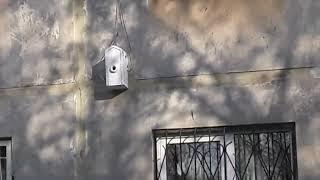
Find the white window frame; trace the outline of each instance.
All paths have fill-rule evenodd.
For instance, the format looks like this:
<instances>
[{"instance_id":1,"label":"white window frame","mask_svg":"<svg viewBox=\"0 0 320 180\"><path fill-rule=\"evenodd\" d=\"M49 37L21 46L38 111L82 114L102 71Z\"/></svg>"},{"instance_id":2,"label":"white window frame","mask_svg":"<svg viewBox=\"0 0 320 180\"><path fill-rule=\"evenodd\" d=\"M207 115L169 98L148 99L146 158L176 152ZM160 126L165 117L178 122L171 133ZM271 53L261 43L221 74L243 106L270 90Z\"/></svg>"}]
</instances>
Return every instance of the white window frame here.
<instances>
[{"instance_id":1,"label":"white window frame","mask_svg":"<svg viewBox=\"0 0 320 180\"><path fill-rule=\"evenodd\" d=\"M221 180L232 180L235 175L235 173L232 167L235 163L235 158L233 134L226 134L225 137L221 136L210 136L212 137L206 136L196 137L194 138L189 136L187 137L181 137L181 142L183 143L204 142L218 142L223 145L224 144L228 145L227 146L226 151L228 152L226 153L233 156L230 156L231 162L230 162L229 158L223 155L221 159L220 165L221 169ZM165 153L166 145L169 144L179 144L180 142L180 137L162 137L157 140L156 149L157 147L157 168L161 168L162 169L159 176L159 180L167 180L166 158ZM227 167L227 179L225 179L225 171L224 167ZM224 152L223 151L223 147L221 145L220 147L220 153ZM225 161L226 162L226 166L224 166ZM163 164L161 163L164 162Z\"/></svg>"},{"instance_id":2,"label":"white window frame","mask_svg":"<svg viewBox=\"0 0 320 180\"><path fill-rule=\"evenodd\" d=\"M0 146L5 146L6 148L6 157L0 157L0 159L6 159L6 176L7 180L12 180L12 155L11 157L12 153L12 145L11 147L12 143L11 140L0 140ZM1 175L0 180L1 180L2 176ZM1 174L1 170L0 168L0 172Z\"/></svg>"}]
</instances>

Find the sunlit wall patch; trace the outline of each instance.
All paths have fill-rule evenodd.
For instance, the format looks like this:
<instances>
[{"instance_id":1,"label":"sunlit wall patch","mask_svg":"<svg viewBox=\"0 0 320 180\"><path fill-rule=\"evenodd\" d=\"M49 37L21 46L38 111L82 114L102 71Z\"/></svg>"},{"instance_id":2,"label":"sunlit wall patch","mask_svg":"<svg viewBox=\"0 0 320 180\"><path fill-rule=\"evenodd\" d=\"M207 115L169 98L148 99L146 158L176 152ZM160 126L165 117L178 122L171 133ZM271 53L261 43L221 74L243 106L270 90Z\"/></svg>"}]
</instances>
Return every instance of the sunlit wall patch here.
<instances>
[{"instance_id":1,"label":"sunlit wall patch","mask_svg":"<svg viewBox=\"0 0 320 180\"><path fill-rule=\"evenodd\" d=\"M285 0L210 0L148 0L147 2L150 10L156 17L160 19L166 24L181 28L187 26L191 26L199 31L202 30L206 32L214 32L213 30L220 26L223 26L230 23L235 24L245 24L248 26L264 26L272 21L275 23L279 21L280 17L284 10L284 4Z\"/></svg>"}]
</instances>

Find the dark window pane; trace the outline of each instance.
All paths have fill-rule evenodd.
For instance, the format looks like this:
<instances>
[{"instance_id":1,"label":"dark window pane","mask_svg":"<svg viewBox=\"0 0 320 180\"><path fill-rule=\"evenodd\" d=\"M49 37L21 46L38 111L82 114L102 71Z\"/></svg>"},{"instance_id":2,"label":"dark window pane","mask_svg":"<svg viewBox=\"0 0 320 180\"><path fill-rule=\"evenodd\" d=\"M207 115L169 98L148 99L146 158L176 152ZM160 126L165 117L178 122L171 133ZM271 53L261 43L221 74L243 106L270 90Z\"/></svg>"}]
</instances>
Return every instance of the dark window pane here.
<instances>
[{"instance_id":1,"label":"dark window pane","mask_svg":"<svg viewBox=\"0 0 320 180\"><path fill-rule=\"evenodd\" d=\"M6 146L0 146L0 156L2 157L6 157Z\"/></svg>"},{"instance_id":2,"label":"dark window pane","mask_svg":"<svg viewBox=\"0 0 320 180\"><path fill-rule=\"evenodd\" d=\"M1 164L1 172L2 180L6 180L6 170L7 170L6 166L7 164L6 159L1 159L0 166Z\"/></svg>"},{"instance_id":3,"label":"dark window pane","mask_svg":"<svg viewBox=\"0 0 320 180\"><path fill-rule=\"evenodd\" d=\"M168 144L167 147L166 166L167 164L167 174L168 180L178 180L183 179L190 180L188 179L206 180L213 179L220 180L220 167L218 164L219 157L220 155L218 146L218 142L199 142L197 143L193 143L173 144Z\"/></svg>"},{"instance_id":4,"label":"dark window pane","mask_svg":"<svg viewBox=\"0 0 320 180\"><path fill-rule=\"evenodd\" d=\"M291 155L290 134L282 132L280 133L271 133L249 134L243 134L235 135L235 153L236 170L243 180L249 179L264 180L274 179L283 180L292 180L291 163Z\"/></svg>"}]
</instances>

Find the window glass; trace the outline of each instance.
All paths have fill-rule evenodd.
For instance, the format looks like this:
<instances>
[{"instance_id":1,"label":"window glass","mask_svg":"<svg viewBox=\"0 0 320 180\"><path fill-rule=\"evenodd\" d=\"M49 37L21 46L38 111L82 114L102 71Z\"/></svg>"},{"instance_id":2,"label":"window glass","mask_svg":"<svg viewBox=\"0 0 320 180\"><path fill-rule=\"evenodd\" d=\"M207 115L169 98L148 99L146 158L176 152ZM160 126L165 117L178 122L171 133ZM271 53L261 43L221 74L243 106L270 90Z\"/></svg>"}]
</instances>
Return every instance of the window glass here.
<instances>
[{"instance_id":1,"label":"window glass","mask_svg":"<svg viewBox=\"0 0 320 180\"><path fill-rule=\"evenodd\" d=\"M0 157L6 157L6 146L0 146Z\"/></svg>"}]
</instances>

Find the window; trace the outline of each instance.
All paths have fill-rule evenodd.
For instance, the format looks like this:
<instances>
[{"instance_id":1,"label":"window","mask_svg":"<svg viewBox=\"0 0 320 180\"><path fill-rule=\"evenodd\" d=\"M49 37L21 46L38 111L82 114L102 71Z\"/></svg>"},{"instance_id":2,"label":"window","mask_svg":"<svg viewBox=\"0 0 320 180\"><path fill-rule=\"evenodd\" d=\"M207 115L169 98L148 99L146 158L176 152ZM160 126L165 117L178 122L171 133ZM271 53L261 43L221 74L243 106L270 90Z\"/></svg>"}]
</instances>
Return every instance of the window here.
<instances>
[{"instance_id":1,"label":"window","mask_svg":"<svg viewBox=\"0 0 320 180\"><path fill-rule=\"evenodd\" d=\"M235 126L213 127L178 129L163 129L153 130L154 140L154 157L155 179L158 180L297 180L297 163L296 154L295 123L278 123L276 124L268 124L246 125Z\"/></svg>"},{"instance_id":2,"label":"window","mask_svg":"<svg viewBox=\"0 0 320 180\"><path fill-rule=\"evenodd\" d=\"M0 139L0 180L12 180L11 171L11 139L6 138L4 139Z\"/></svg>"}]
</instances>

